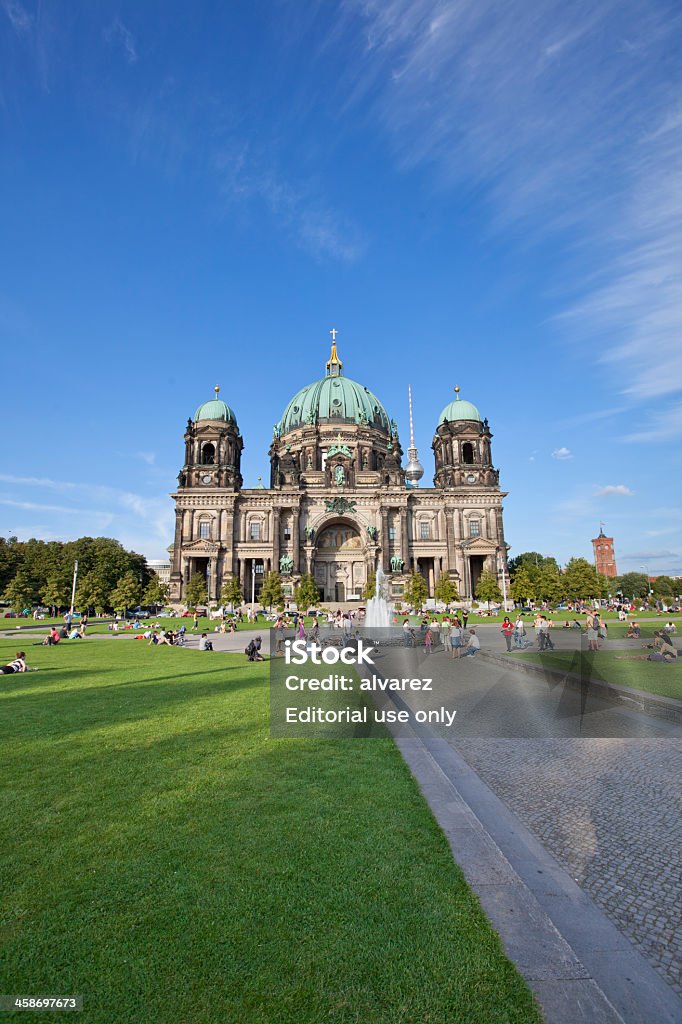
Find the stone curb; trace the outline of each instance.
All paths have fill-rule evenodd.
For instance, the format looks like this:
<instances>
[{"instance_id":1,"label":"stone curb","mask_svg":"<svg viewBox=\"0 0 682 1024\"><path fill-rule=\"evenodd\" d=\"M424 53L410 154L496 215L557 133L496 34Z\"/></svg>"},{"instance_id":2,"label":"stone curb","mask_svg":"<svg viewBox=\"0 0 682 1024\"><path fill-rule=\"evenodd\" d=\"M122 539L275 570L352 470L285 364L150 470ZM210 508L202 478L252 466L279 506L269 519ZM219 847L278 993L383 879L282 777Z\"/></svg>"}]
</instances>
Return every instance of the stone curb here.
<instances>
[{"instance_id":1,"label":"stone curb","mask_svg":"<svg viewBox=\"0 0 682 1024\"><path fill-rule=\"evenodd\" d=\"M536 996L547 1024L678 1024L682 1017L682 1002L649 963L447 741L435 735L427 726L414 726L411 736L395 737L396 744L449 843L453 855L502 942L507 956L514 962ZM403 711L409 707L396 693L389 700Z\"/></svg>"},{"instance_id":2,"label":"stone curb","mask_svg":"<svg viewBox=\"0 0 682 1024\"><path fill-rule=\"evenodd\" d=\"M599 695L627 705L631 709L656 717L666 719L677 723L682 722L682 701L630 688L621 687L603 680L593 679L585 679L578 674L523 661L519 659L487 651L480 651L479 656L515 670L545 677L549 676L558 682L563 682L574 688L579 689L586 685Z\"/></svg>"}]
</instances>

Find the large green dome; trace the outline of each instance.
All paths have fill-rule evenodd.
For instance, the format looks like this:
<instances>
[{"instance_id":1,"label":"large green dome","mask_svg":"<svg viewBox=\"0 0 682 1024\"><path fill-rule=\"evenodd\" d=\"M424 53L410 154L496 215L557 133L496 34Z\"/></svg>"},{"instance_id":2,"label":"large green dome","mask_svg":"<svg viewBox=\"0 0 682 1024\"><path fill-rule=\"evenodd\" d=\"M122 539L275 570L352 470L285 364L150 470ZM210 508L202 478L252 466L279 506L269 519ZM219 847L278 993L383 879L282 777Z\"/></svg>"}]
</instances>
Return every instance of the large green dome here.
<instances>
[{"instance_id":1,"label":"large green dome","mask_svg":"<svg viewBox=\"0 0 682 1024\"><path fill-rule=\"evenodd\" d=\"M236 416L232 409L223 401L218 398L218 394L220 389L217 387L213 390L217 393L215 398L200 405L196 410L194 417L194 421L207 420L218 420L226 422L231 422L237 425Z\"/></svg>"},{"instance_id":2,"label":"large green dome","mask_svg":"<svg viewBox=\"0 0 682 1024\"><path fill-rule=\"evenodd\" d=\"M325 377L310 384L300 390L290 401L286 407L279 425L282 435L302 425L316 423L337 423L352 422L359 425L369 424L390 434L390 422L387 412L379 400L369 389L347 377L339 375Z\"/></svg>"},{"instance_id":3,"label":"large green dome","mask_svg":"<svg viewBox=\"0 0 682 1024\"><path fill-rule=\"evenodd\" d=\"M481 416L477 407L468 401L460 399L458 392L456 398L443 409L438 420L438 425L448 421L464 420L481 422Z\"/></svg>"}]
</instances>

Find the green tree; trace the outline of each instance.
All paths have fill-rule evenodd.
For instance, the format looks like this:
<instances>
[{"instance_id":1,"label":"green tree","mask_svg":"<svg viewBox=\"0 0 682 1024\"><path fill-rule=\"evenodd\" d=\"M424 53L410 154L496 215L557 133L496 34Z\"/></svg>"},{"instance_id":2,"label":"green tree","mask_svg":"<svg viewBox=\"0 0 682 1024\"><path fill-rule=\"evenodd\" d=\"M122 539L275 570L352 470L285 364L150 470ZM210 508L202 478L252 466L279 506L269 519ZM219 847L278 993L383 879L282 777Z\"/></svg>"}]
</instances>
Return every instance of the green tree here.
<instances>
[{"instance_id":1,"label":"green tree","mask_svg":"<svg viewBox=\"0 0 682 1024\"><path fill-rule=\"evenodd\" d=\"M18 541L16 535L8 538L0 537L0 592L4 592L6 587L16 575L19 569L23 565L24 559L24 547L22 543Z\"/></svg>"},{"instance_id":2,"label":"green tree","mask_svg":"<svg viewBox=\"0 0 682 1024\"><path fill-rule=\"evenodd\" d=\"M273 605L279 609L284 607L285 600L281 577L277 571L272 571L266 575L260 593L260 598L261 604L267 605L270 609Z\"/></svg>"},{"instance_id":3,"label":"green tree","mask_svg":"<svg viewBox=\"0 0 682 1024\"><path fill-rule=\"evenodd\" d=\"M489 571L483 571L478 580L476 588L475 595L479 601L484 601L487 603L501 601L502 595L495 575Z\"/></svg>"},{"instance_id":4,"label":"green tree","mask_svg":"<svg viewBox=\"0 0 682 1024\"><path fill-rule=\"evenodd\" d=\"M110 598L113 588L100 574L97 570L93 569L83 576L79 576L77 587L77 595L79 607L83 609L94 607L97 613L101 615L107 608L112 607Z\"/></svg>"},{"instance_id":5,"label":"green tree","mask_svg":"<svg viewBox=\"0 0 682 1024\"><path fill-rule=\"evenodd\" d=\"M509 560L508 564L508 568L510 575L513 579L517 571L522 568L525 569L532 583L536 583L543 568L552 567L558 572L558 565L554 556L544 556L538 552L532 551L530 552L524 552Z\"/></svg>"},{"instance_id":6,"label":"green tree","mask_svg":"<svg viewBox=\"0 0 682 1024\"><path fill-rule=\"evenodd\" d=\"M196 572L191 577L187 585L185 594L185 598L188 608L195 610L199 605L206 605L208 598L206 579L202 573Z\"/></svg>"},{"instance_id":7,"label":"green tree","mask_svg":"<svg viewBox=\"0 0 682 1024\"><path fill-rule=\"evenodd\" d=\"M65 579L63 575L59 574L52 574L47 579L41 590L41 601L47 606L59 608L65 606L70 603L71 593L71 581Z\"/></svg>"},{"instance_id":8,"label":"green tree","mask_svg":"<svg viewBox=\"0 0 682 1024\"><path fill-rule=\"evenodd\" d=\"M141 593L141 586L133 571L127 573L119 580L117 585L111 593L110 600L115 611L122 612L139 604Z\"/></svg>"},{"instance_id":9,"label":"green tree","mask_svg":"<svg viewBox=\"0 0 682 1024\"><path fill-rule=\"evenodd\" d=\"M155 606L160 606L165 604L168 598L169 592L169 586L161 580L155 572L147 585L143 594L143 600L145 604Z\"/></svg>"},{"instance_id":10,"label":"green tree","mask_svg":"<svg viewBox=\"0 0 682 1024\"><path fill-rule=\"evenodd\" d=\"M362 592L363 600L367 601L375 596L376 586L376 571L371 571L368 575L367 580Z\"/></svg>"},{"instance_id":11,"label":"green tree","mask_svg":"<svg viewBox=\"0 0 682 1024\"><path fill-rule=\"evenodd\" d=\"M421 608L428 597L428 590L426 582L421 574L414 569L406 584L403 596L406 602L415 609Z\"/></svg>"},{"instance_id":12,"label":"green tree","mask_svg":"<svg viewBox=\"0 0 682 1024\"><path fill-rule=\"evenodd\" d=\"M233 609L243 603L243 597L238 577L231 574L223 579L220 595L220 599L223 605L230 605Z\"/></svg>"},{"instance_id":13,"label":"green tree","mask_svg":"<svg viewBox=\"0 0 682 1024\"><path fill-rule=\"evenodd\" d=\"M454 582L445 574L442 573L435 588L435 599L448 606L454 602L459 600L459 592Z\"/></svg>"},{"instance_id":14,"label":"green tree","mask_svg":"<svg viewBox=\"0 0 682 1024\"><path fill-rule=\"evenodd\" d=\"M520 603L524 603L534 599L536 594L536 590L528 572L522 564L515 572L510 588L513 599Z\"/></svg>"},{"instance_id":15,"label":"green tree","mask_svg":"<svg viewBox=\"0 0 682 1024\"><path fill-rule=\"evenodd\" d=\"M675 582L671 576L661 575L654 580L652 587L655 594L662 597L670 597L676 594L679 589L679 581Z\"/></svg>"},{"instance_id":16,"label":"green tree","mask_svg":"<svg viewBox=\"0 0 682 1024\"><path fill-rule=\"evenodd\" d=\"M319 591L312 574L305 574L296 588L294 594L297 607L301 610L317 606L319 602Z\"/></svg>"},{"instance_id":17,"label":"green tree","mask_svg":"<svg viewBox=\"0 0 682 1024\"><path fill-rule=\"evenodd\" d=\"M558 602L565 595L563 578L556 564L545 564L539 571L534 583L535 597L538 600L554 603Z\"/></svg>"},{"instance_id":18,"label":"green tree","mask_svg":"<svg viewBox=\"0 0 682 1024\"><path fill-rule=\"evenodd\" d=\"M22 566L6 587L4 593L4 599L9 601L13 610L19 613L38 604L38 587L32 573L26 568Z\"/></svg>"},{"instance_id":19,"label":"green tree","mask_svg":"<svg viewBox=\"0 0 682 1024\"><path fill-rule=\"evenodd\" d=\"M617 581L617 590L623 594L624 598L642 598L647 597L649 590L649 581L646 574L634 572L623 574Z\"/></svg>"},{"instance_id":20,"label":"green tree","mask_svg":"<svg viewBox=\"0 0 682 1024\"><path fill-rule=\"evenodd\" d=\"M574 600L579 599L583 600L601 595L601 586L595 566L583 558L571 558L565 567L562 576L562 587L564 596Z\"/></svg>"}]
</instances>

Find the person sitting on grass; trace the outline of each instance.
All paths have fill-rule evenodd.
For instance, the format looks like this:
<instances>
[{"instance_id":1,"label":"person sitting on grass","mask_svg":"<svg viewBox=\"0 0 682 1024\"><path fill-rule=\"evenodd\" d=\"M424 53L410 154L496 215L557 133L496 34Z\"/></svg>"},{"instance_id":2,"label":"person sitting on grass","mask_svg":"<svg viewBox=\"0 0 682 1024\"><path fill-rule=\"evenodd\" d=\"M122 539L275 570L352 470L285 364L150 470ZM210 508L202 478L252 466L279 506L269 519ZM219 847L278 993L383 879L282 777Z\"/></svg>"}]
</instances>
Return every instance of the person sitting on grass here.
<instances>
[{"instance_id":1,"label":"person sitting on grass","mask_svg":"<svg viewBox=\"0 0 682 1024\"><path fill-rule=\"evenodd\" d=\"M674 635L676 632L676 625L672 620L665 624L664 631L669 635Z\"/></svg>"},{"instance_id":2,"label":"person sitting on grass","mask_svg":"<svg viewBox=\"0 0 682 1024\"><path fill-rule=\"evenodd\" d=\"M82 637L80 630L74 627L68 635L69 640L81 639Z\"/></svg>"},{"instance_id":3,"label":"person sitting on grass","mask_svg":"<svg viewBox=\"0 0 682 1024\"><path fill-rule=\"evenodd\" d=\"M678 653L672 642L671 638L666 634L664 630L654 632L655 640L650 644L645 644L642 646L652 651L649 655L616 655L616 659L621 660L646 660L658 662L671 662L676 661L678 657Z\"/></svg>"},{"instance_id":4,"label":"person sitting on grass","mask_svg":"<svg viewBox=\"0 0 682 1024\"><path fill-rule=\"evenodd\" d=\"M199 643L199 651L213 651L213 646L212 641L208 639L207 633L202 633Z\"/></svg>"},{"instance_id":5,"label":"person sitting on grass","mask_svg":"<svg viewBox=\"0 0 682 1024\"><path fill-rule=\"evenodd\" d=\"M639 639L641 635L641 629L639 625L636 621L634 621L628 625L626 636L627 639Z\"/></svg>"},{"instance_id":6,"label":"person sitting on grass","mask_svg":"<svg viewBox=\"0 0 682 1024\"><path fill-rule=\"evenodd\" d=\"M470 629L470 635L466 644L458 652L458 657L470 656L474 657L481 648L480 642L473 627Z\"/></svg>"},{"instance_id":7,"label":"person sitting on grass","mask_svg":"<svg viewBox=\"0 0 682 1024\"><path fill-rule=\"evenodd\" d=\"M57 645L60 641L60 636L55 626L52 626L48 634L42 642L42 645L50 646Z\"/></svg>"},{"instance_id":8,"label":"person sitting on grass","mask_svg":"<svg viewBox=\"0 0 682 1024\"><path fill-rule=\"evenodd\" d=\"M264 660L260 652L262 641L261 636L258 636L250 641L245 651L249 661L262 661Z\"/></svg>"},{"instance_id":9,"label":"person sitting on grass","mask_svg":"<svg viewBox=\"0 0 682 1024\"><path fill-rule=\"evenodd\" d=\"M26 655L24 651L18 651L14 660L4 666L0 666L0 674L7 674L22 673L30 670L29 669L25 662Z\"/></svg>"}]
</instances>

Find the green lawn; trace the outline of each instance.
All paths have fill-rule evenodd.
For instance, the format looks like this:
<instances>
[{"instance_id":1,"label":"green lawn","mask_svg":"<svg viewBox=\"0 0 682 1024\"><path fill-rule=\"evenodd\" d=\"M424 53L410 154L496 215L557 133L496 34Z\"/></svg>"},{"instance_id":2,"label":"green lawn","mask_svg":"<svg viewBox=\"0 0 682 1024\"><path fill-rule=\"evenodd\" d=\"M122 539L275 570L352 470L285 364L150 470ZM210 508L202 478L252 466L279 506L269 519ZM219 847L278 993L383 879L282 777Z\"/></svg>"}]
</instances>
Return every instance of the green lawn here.
<instances>
[{"instance_id":1,"label":"green lawn","mask_svg":"<svg viewBox=\"0 0 682 1024\"><path fill-rule=\"evenodd\" d=\"M604 680L616 685L632 688L671 698L682 700L682 657L677 663L667 664L644 661L620 660L623 655L650 653L635 643L631 649L615 651L601 650L594 655L578 651L557 651L545 653L534 652L514 653L514 657L559 670L585 674L592 678Z\"/></svg>"},{"instance_id":2,"label":"green lawn","mask_svg":"<svg viewBox=\"0 0 682 1024\"><path fill-rule=\"evenodd\" d=\"M84 1024L197 1024L201 1022L252 1024L511 1024L540 1020L527 986L508 961L450 854L449 848L391 740L275 741L268 739L267 663L251 665L240 656L89 641L63 648L26 647L39 672L0 678L0 759L2 767L2 815L0 992L85 996ZM0 659L8 661L17 644L2 640ZM53 1014L37 1014L31 1020L54 1021Z\"/></svg>"}]
</instances>

